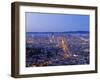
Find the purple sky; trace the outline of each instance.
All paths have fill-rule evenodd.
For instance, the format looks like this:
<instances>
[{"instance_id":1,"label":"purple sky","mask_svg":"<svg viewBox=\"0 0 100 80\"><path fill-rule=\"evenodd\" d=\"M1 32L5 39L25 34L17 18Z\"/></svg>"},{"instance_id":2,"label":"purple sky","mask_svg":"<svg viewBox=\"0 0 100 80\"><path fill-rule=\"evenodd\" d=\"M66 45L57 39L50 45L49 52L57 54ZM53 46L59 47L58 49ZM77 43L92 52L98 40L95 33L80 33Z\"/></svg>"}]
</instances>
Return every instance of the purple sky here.
<instances>
[{"instance_id":1,"label":"purple sky","mask_svg":"<svg viewBox=\"0 0 100 80\"><path fill-rule=\"evenodd\" d=\"M40 13L35 13L27 12L25 13L26 27L26 32L58 32L73 31L89 31L89 17L90 19L89 15L81 15L67 14L54 14Z\"/></svg>"}]
</instances>

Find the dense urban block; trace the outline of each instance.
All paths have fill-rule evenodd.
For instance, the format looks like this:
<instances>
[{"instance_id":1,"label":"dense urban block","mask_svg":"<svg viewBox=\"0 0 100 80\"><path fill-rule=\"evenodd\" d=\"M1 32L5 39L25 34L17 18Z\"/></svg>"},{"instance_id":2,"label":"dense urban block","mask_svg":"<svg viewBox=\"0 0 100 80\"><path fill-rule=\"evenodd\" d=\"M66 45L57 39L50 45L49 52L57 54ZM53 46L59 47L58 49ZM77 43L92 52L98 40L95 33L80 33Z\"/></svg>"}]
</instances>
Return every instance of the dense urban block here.
<instances>
[{"instance_id":1,"label":"dense urban block","mask_svg":"<svg viewBox=\"0 0 100 80\"><path fill-rule=\"evenodd\" d=\"M89 64L89 59L90 61L89 56L90 55L89 48L89 32L85 31L75 31L73 32L27 32L26 35L26 67L30 67L37 66L35 67L48 66L53 66L70 65L84 65L82 64L86 65Z\"/></svg>"}]
</instances>

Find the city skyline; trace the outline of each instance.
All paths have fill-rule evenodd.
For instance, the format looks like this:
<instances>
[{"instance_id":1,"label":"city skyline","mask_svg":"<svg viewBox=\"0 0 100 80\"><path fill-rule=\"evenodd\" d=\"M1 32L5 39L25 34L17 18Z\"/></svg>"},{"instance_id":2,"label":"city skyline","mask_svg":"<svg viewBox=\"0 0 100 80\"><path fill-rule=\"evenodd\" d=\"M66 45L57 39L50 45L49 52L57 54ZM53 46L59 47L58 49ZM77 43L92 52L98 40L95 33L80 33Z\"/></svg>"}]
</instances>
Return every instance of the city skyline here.
<instances>
[{"instance_id":1,"label":"city skyline","mask_svg":"<svg viewBox=\"0 0 100 80\"><path fill-rule=\"evenodd\" d=\"M26 25L26 32L61 32L76 31L88 31L89 33L89 15L82 15L68 14L56 14L42 13L35 13L27 12L25 13L26 23L25 21Z\"/></svg>"}]
</instances>

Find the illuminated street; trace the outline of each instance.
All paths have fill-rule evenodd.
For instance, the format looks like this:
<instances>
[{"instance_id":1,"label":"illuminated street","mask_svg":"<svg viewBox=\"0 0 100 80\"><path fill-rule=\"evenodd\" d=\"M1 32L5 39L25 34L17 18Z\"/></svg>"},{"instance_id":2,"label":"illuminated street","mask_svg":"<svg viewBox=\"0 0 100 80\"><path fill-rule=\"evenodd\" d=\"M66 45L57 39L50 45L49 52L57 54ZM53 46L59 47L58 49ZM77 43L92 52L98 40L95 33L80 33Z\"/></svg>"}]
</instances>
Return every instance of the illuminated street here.
<instances>
[{"instance_id":1,"label":"illuminated street","mask_svg":"<svg viewBox=\"0 0 100 80\"><path fill-rule=\"evenodd\" d=\"M51 66L68 65L76 65L89 64L89 33L87 32L77 32L73 33L69 32L68 34L68 32L64 32L60 33L61 32L56 32L52 33L54 32L34 33L35 32L31 33L27 33L26 42L26 65L27 67L38 66Z\"/></svg>"}]
</instances>

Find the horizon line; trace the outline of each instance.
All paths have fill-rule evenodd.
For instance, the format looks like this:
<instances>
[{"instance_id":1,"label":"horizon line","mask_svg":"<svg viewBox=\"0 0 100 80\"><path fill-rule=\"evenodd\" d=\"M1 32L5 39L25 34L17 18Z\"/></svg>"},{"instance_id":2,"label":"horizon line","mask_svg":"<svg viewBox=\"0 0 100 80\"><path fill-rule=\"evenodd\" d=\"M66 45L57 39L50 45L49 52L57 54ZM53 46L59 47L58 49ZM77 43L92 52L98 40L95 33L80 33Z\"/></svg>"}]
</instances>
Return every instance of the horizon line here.
<instances>
[{"instance_id":1,"label":"horizon line","mask_svg":"<svg viewBox=\"0 0 100 80\"><path fill-rule=\"evenodd\" d=\"M89 31L64 31L61 33L66 32L91 32ZM58 33L60 33L59 31ZM41 32L42 32L42 31L41 30ZM46 31L45 30L45 32L46 32ZM55 30L55 32L56 32L56 31ZM34 33L35 33L35 32L34 31Z\"/></svg>"}]
</instances>

